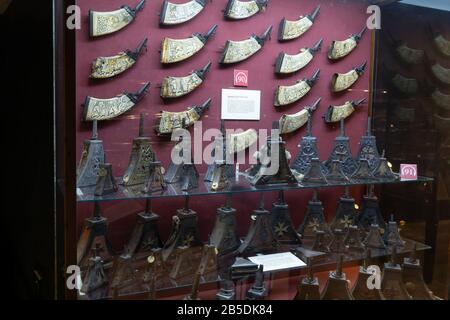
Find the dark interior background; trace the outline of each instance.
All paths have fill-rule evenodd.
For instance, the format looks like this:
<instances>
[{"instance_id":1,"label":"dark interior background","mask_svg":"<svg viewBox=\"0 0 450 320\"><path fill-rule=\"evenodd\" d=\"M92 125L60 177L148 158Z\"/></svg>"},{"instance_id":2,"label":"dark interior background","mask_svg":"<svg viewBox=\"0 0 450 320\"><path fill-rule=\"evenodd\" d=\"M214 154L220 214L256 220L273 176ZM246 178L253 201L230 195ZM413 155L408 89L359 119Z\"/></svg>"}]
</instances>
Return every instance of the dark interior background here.
<instances>
[{"instance_id":1,"label":"dark interior background","mask_svg":"<svg viewBox=\"0 0 450 320\"><path fill-rule=\"evenodd\" d=\"M2 124L2 158L7 161L2 164L2 175L3 185L6 190L2 198L2 243L6 246L2 252L2 265L8 269L2 276L7 280L9 290L4 290L9 296L29 299L44 298L53 299L54 273L54 255L53 164L53 92L52 6L52 0L28 1L20 1L14 0L4 14L0 16L0 24L2 48L0 52L1 74L3 78Z\"/></svg>"},{"instance_id":2,"label":"dark interior background","mask_svg":"<svg viewBox=\"0 0 450 320\"><path fill-rule=\"evenodd\" d=\"M448 222L450 215L450 143L448 126L440 126L434 116L449 118L450 112L437 106L430 97L432 91L437 87L444 94L450 94L450 88L433 77L430 67L435 61L446 68L450 68L450 59L442 55L434 46L429 26L443 35L446 39L450 39L450 12L446 11L399 3L393 3L382 8L382 28L377 32L375 89L374 93L374 122L379 150L386 150L386 155L396 169L402 163L417 164L419 174L434 178L435 182L426 184L411 184L383 185L381 193L381 208L385 215L395 214L396 219L406 221L402 234L412 233L415 240L427 243L433 248L424 252L425 277L426 281L449 279L448 256L449 249ZM415 65L405 64L396 53L395 49L399 44L393 42L406 43L408 47L425 51L427 58L422 63ZM420 88L417 93L409 95L402 94L392 83L393 73L418 80Z\"/></svg>"}]
</instances>

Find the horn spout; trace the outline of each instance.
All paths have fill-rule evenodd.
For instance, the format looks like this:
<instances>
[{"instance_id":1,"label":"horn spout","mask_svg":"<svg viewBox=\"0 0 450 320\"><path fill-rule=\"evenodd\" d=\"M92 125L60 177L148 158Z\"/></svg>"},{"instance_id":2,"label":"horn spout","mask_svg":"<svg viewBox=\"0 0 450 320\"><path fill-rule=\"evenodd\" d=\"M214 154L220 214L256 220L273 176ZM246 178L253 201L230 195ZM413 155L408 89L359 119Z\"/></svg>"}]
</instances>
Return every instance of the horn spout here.
<instances>
[{"instance_id":1,"label":"horn spout","mask_svg":"<svg viewBox=\"0 0 450 320\"><path fill-rule=\"evenodd\" d=\"M315 9L308 17L311 21L312 22L314 22L318 15L320 11L320 5L318 5Z\"/></svg>"},{"instance_id":2,"label":"horn spout","mask_svg":"<svg viewBox=\"0 0 450 320\"><path fill-rule=\"evenodd\" d=\"M201 39L203 43L206 43L215 33L218 27L218 25L216 24L212 26L204 35L200 35L200 39Z\"/></svg>"},{"instance_id":3,"label":"horn spout","mask_svg":"<svg viewBox=\"0 0 450 320\"><path fill-rule=\"evenodd\" d=\"M310 79L308 79L306 80L309 86L313 86L315 83L319 78L320 73L320 69L317 69Z\"/></svg>"},{"instance_id":4,"label":"horn spout","mask_svg":"<svg viewBox=\"0 0 450 320\"><path fill-rule=\"evenodd\" d=\"M147 93L150 86L150 82L148 82L144 84L144 85L140 90L135 93L127 94L127 95L135 104Z\"/></svg>"},{"instance_id":5,"label":"horn spout","mask_svg":"<svg viewBox=\"0 0 450 320\"><path fill-rule=\"evenodd\" d=\"M314 53L319 51L321 48L321 46L323 42L323 38L321 38L311 49L310 47L310 51Z\"/></svg>"}]
</instances>

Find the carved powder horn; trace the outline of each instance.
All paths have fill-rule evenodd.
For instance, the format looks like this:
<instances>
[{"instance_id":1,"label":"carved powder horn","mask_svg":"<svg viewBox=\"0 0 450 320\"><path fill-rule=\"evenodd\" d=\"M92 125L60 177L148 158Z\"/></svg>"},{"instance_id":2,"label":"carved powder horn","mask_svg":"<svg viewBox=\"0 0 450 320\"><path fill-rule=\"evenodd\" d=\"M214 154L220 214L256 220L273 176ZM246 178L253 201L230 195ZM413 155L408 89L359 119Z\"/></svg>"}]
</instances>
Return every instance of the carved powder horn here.
<instances>
[{"instance_id":1,"label":"carved powder horn","mask_svg":"<svg viewBox=\"0 0 450 320\"><path fill-rule=\"evenodd\" d=\"M109 120L117 117L128 111L136 105L145 95L148 91L151 83L147 82L135 93L124 92L118 96L111 98L99 98L87 96L84 103L83 117L84 121L103 120Z\"/></svg>"},{"instance_id":2,"label":"carved powder horn","mask_svg":"<svg viewBox=\"0 0 450 320\"><path fill-rule=\"evenodd\" d=\"M249 58L262 49L267 39L270 39L270 35L272 30L272 26L269 26L265 32L260 36L253 34L247 39L239 41L227 40L219 61L220 64L231 64L243 61Z\"/></svg>"},{"instance_id":3,"label":"carved powder horn","mask_svg":"<svg viewBox=\"0 0 450 320\"><path fill-rule=\"evenodd\" d=\"M142 52L144 48L147 49L147 43L148 39L146 37L138 46L134 51L128 50L121 52L116 55L112 56L104 56L96 58L92 63L91 72L90 78L97 79L104 79L113 77L118 75L124 72L134 66Z\"/></svg>"},{"instance_id":4,"label":"carved powder horn","mask_svg":"<svg viewBox=\"0 0 450 320\"><path fill-rule=\"evenodd\" d=\"M328 53L328 58L331 60L336 60L341 59L348 55L355 50L359 42L367 29L366 25L360 32L356 34L352 34L350 37L345 40L341 41L332 41Z\"/></svg>"},{"instance_id":5,"label":"carved powder horn","mask_svg":"<svg viewBox=\"0 0 450 320\"><path fill-rule=\"evenodd\" d=\"M101 36L113 33L118 31L124 28L134 21L138 13L143 9L145 4L145 0L141 0L133 9L127 5L122 6L120 9L108 12L102 12L91 10L89 10L89 15L90 37L96 37Z\"/></svg>"},{"instance_id":6,"label":"carved powder horn","mask_svg":"<svg viewBox=\"0 0 450 320\"><path fill-rule=\"evenodd\" d=\"M249 18L265 10L268 4L269 0L253 0L247 1L233 0L229 0L226 7L224 11L224 17L229 20L240 20Z\"/></svg>"},{"instance_id":7,"label":"carved powder horn","mask_svg":"<svg viewBox=\"0 0 450 320\"><path fill-rule=\"evenodd\" d=\"M297 38L301 36L309 30L313 25L320 11L320 5L318 5L311 14L304 16L300 16L298 20L294 20L294 21L283 18L280 23L278 34L278 38L279 42L292 40Z\"/></svg>"},{"instance_id":8,"label":"carved powder horn","mask_svg":"<svg viewBox=\"0 0 450 320\"><path fill-rule=\"evenodd\" d=\"M344 91L352 87L363 74L367 65L367 61L366 61L357 67L355 67L351 70L345 73L334 73L332 77L331 84L332 93L336 93Z\"/></svg>"},{"instance_id":9,"label":"carved powder horn","mask_svg":"<svg viewBox=\"0 0 450 320\"><path fill-rule=\"evenodd\" d=\"M191 57L200 51L206 44L209 40L215 33L218 26L214 24L205 34L201 34L197 32L192 34L190 37L180 39L164 38L161 45L161 57L160 62L163 64L167 64L179 62L187 59Z\"/></svg>"},{"instance_id":10,"label":"carved powder horn","mask_svg":"<svg viewBox=\"0 0 450 320\"><path fill-rule=\"evenodd\" d=\"M165 0L162 5L159 22L160 26L169 26L176 25L184 23L193 19L201 12L202 12L207 3L208 0L192 0L181 4L175 3Z\"/></svg>"},{"instance_id":11,"label":"carved powder horn","mask_svg":"<svg viewBox=\"0 0 450 320\"><path fill-rule=\"evenodd\" d=\"M275 73L280 74L286 74L293 73L302 69L308 65L313 59L316 54L320 49L323 41L322 37L313 47L309 48L303 48L299 50L299 53L293 55L281 52L278 57L275 64Z\"/></svg>"}]
</instances>

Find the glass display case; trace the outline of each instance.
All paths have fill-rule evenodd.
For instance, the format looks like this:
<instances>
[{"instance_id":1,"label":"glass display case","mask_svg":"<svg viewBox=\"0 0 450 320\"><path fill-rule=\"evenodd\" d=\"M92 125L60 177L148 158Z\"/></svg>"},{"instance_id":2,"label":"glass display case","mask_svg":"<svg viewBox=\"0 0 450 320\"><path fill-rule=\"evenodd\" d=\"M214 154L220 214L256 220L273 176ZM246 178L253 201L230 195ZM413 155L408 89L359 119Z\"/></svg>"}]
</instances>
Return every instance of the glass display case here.
<instances>
[{"instance_id":1,"label":"glass display case","mask_svg":"<svg viewBox=\"0 0 450 320\"><path fill-rule=\"evenodd\" d=\"M58 225L65 230L58 244L65 257L58 262L64 270L75 265L74 287L64 288L67 299L187 299L254 300L267 299L448 299L448 245L449 171L449 111L450 38L449 11L393 1L283 1L283 5L264 1L155 1L121 0L95 1L79 0L55 2L56 84L57 205ZM76 31L66 27L66 8L72 5L80 20ZM379 277L380 287L369 287L370 277ZM257 113L257 120L246 120L250 113ZM234 89L229 97L223 89Z\"/></svg>"}]
</instances>

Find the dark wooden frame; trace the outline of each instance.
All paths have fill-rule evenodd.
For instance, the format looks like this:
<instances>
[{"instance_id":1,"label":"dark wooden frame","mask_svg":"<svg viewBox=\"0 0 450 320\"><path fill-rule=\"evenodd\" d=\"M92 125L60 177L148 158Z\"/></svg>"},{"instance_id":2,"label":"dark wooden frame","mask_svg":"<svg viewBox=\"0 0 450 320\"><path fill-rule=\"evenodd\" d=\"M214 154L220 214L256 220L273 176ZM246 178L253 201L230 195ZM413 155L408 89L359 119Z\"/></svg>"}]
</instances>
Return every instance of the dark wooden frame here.
<instances>
[{"instance_id":1,"label":"dark wooden frame","mask_svg":"<svg viewBox=\"0 0 450 320\"><path fill-rule=\"evenodd\" d=\"M77 241L76 232L76 197L74 191L76 187L76 171L75 148L76 142L75 129L75 99L76 89L74 80L76 75L75 60L75 30L69 30L66 26L66 7L75 4L75 0L53 0L54 10L54 27L55 87L55 111L56 153L57 165L56 169L58 185L56 189L57 194L56 209L57 215L56 219L57 239L57 275L56 298L76 299L76 290L69 290L66 285L66 270L68 265L76 265L76 245Z\"/></svg>"}]
</instances>

